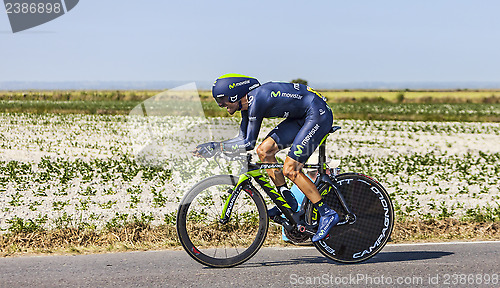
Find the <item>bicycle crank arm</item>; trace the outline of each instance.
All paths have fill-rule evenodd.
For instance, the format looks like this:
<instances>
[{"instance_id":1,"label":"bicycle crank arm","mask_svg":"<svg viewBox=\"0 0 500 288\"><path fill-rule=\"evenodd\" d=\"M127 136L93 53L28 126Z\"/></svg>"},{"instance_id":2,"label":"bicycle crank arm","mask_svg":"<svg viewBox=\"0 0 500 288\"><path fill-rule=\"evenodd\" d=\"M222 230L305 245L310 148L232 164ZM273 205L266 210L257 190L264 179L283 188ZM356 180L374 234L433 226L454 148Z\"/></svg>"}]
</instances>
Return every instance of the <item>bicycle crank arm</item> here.
<instances>
[{"instance_id":1,"label":"bicycle crank arm","mask_svg":"<svg viewBox=\"0 0 500 288\"><path fill-rule=\"evenodd\" d=\"M308 225L304 226L304 225L297 224L297 230L302 233L308 234L308 235L312 236L316 234L316 231L310 229L312 228L316 228L317 230L317 227ZM310 227L305 227L308 226Z\"/></svg>"},{"instance_id":2,"label":"bicycle crank arm","mask_svg":"<svg viewBox=\"0 0 500 288\"><path fill-rule=\"evenodd\" d=\"M276 216L271 219L278 224L282 225L286 230L290 231L294 229L294 227L289 223L287 219L280 216Z\"/></svg>"}]
</instances>

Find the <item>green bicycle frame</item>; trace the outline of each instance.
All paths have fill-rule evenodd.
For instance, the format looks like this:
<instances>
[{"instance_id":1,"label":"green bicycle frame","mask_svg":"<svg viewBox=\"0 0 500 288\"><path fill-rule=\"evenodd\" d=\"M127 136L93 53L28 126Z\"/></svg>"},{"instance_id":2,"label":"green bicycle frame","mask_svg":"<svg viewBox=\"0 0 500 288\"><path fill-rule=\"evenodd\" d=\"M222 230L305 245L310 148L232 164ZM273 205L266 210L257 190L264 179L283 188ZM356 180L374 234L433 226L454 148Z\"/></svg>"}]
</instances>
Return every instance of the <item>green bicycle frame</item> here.
<instances>
[{"instance_id":1,"label":"green bicycle frame","mask_svg":"<svg viewBox=\"0 0 500 288\"><path fill-rule=\"evenodd\" d=\"M221 223L228 223L234 203L241 191L246 189L255 190L255 189L250 181L250 177L254 178L255 180L262 188L271 199L279 208L290 222L295 224L296 222L292 215L293 213L289 205L280 193L276 191L276 190L266 177L264 169L273 168L282 168L283 164L262 164L262 165L240 175L236 186L228 199L227 199L223 208L220 220ZM252 191L248 191L246 192L253 193Z\"/></svg>"},{"instance_id":2,"label":"green bicycle frame","mask_svg":"<svg viewBox=\"0 0 500 288\"><path fill-rule=\"evenodd\" d=\"M222 223L228 223L234 203L243 188L251 195L255 190L249 178L253 177L266 193L282 212L292 226L301 222L297 214L293 212L290 206L279 192L278 193L265 176L265 169L283 168L283 164L275 163L261 163L257 164L250 164L248 167L250 170L240 175L235 188L232 192L230 197L226 201L219 221ZM352 214L343 196L338 190L335 185L326 173L327 166L326 161L325 140L329 134L327 134L320 143L319 148L319 153L318 164L305 164L304 168L318 169L319 174L315 184L321 197L328 193L333 189L341 204L348 214ZM330 132L331 134L341 128L335 125ZM304 223L299 223L309 228L311 227ZM315 213L314 208L313 213Z\"/></svg>"}]
</instances>

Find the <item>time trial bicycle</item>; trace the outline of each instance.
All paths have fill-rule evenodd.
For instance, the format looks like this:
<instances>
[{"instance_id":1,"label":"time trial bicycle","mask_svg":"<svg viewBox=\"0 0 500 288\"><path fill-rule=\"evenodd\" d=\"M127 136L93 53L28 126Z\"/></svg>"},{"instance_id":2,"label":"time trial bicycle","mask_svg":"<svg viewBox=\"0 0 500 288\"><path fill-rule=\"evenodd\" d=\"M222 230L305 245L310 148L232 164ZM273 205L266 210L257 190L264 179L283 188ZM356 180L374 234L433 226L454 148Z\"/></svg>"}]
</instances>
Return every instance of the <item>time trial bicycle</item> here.
<instances>
[{"instance_id":1,"label":"time trial bicycle","mask_svg":"<svg viewBox=\"0 0 500 288\"><path fill-rule=\"evenodd\" d=\"M320 216L309 199L305 198L298 213L293 211L283 197L269 181L265 169L282 168L284 164L274 163L252 163L250 155L225 156L219 153L217 157L224 157L229 160L242 162L247 169L238 176L228 175L217 175L202 180L189 190L181 200L178 210L176 226L179 239L186 252L195 260L202 264L213 267L230 267L241 264L256 254L263 244L267 234L269 222L266 205L263 197L251 179L255 181L283 213L283 217L275 217L273 221L283 226L289 239L296 242L302 242L309 239L316 233ZM317 250L328 258L341 263L356 263L367 260L377 254L385 245L389 239L394 225L394 209L388 194L382 185L372 178L358 173L350 173L336 174L336 169L330 169L326 163L325 140L319 147L319 164L306 164L303 168L319 170L315 184L326 203L339 214L341 221L332 228L324 239L313 243ZM330 133L337 131L341 127L333 126Z\"/></svg>"}]
</instances>

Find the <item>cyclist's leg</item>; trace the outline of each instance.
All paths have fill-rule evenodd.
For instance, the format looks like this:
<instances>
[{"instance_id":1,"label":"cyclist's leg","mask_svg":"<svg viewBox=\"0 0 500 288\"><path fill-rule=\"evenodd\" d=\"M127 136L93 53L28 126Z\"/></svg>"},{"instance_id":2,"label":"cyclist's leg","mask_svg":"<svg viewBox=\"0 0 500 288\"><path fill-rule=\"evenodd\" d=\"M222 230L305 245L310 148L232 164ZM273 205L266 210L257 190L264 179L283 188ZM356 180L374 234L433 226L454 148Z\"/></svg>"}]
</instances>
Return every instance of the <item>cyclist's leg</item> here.
<instances>
[{"instance_id":1,"label":"cyclist's leg","mask_svg":"<svg viewBox=\"0 0 500 288\"><path fill-rule=\"evenodd\" d=\"M322 142L331 129L333 122L333 115L327 104L319 98L312 102L300 130L296 134L293 140L287 159L285 160L284 169L285 175L296 184L303 193L314 203L318 202L321 198L317 189L310 179L301 171L304 165L316 149Z\"/></svg>"},{"instance_id":2,"label":"cyclist's leg","mask_svg":"<svg viewBox=\"0 0 500 288\"><path fill-rule=\"evenodd\" d=\"M290 146L297 132L301 129L301 125L303 124L303 120L285 119L267 135L265 139L257 148L257 153L262 162L271 163L277 163L277 160L275 156L278 151L282 149ZM286 186L286 184L282 169L277 168L275 169L266 169L266 171L271 178L273 182L278 189L278 191L282 193L285 199L293 210L297 210L298 203L293 195ZM268 211L269 216L272 217L280 215L281 213L277 207L274 207Z\"/></svg>"},{"instance_id":3,"label":"cyclist's leg","mask_svg":"<svg viewBox=\"0 0 500 288\"><path fill-rule=\"evenodd\" d=\"M268 137L257 147L256 151L261 161L267 163L277 163L277 160L275 156L278 151L280 150L277 144L273 138ZM277 168L275 169L266 169L266 171L274 183L277 187L281 186L285 184L285 180L281 169Z\"/></svg>"},{"instance_id":4,"label":"cyclist's leg","mask_svg":"<svg viewBox=\"0 0 500 288\"><path fill-rule=\"evenodd\" d=\"M318 228L318 232L313 236L313 241L318 241L325 237L330 229L339 221L339 216L335 211L329 208L327 204L323 202L322 198L313 182L302 172L304 164L312 154L316 148L320 145L331 128L333 120L333 114L320 103L315 106L313 101L311 108L303 126L297 134L285 162L283 169L284 175L297 185L302 192L308 197L318 210L321 216Z\"/></svg>"},{"instance_id":5,"label":"cyclist's leg","mask_svg":"<svg viewBox=\"0 0 500 288\"><path fill-rule=\"evenodd\" d=\"M275 156L278 151L291 146L296 135L301 128L304 121L303 120L289 119L285 119L271 131L269 133L261 144L257 147L256 151L261 161L268 163L277 163L277 160ZM271 178L274 184L279 187L285 184L285 180L282 169L266 169L266 171Z\"/></svg>"},{"instance_id":6,"label":"cyclist's leg","mask_svg":"<svg viewBox=\"0 0 500 288\"><path fill-rule=\"evenodd\" d=\"M283 166L284 173L293 183L297 185L297 186L305 195L311 202L316 203L322 199L315 185L302 171L304 164L297 161L293 159L288 155Z\"/></svg>"}]
</instances>

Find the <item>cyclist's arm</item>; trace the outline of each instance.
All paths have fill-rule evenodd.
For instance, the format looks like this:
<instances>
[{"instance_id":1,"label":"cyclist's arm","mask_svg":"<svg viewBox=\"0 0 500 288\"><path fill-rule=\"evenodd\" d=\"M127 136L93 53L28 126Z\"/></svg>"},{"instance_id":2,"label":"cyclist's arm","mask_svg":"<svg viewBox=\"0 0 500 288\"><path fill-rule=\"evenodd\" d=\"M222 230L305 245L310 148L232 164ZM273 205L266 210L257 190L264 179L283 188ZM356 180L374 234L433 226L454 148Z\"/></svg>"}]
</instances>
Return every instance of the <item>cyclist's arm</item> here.
<instances>
[{"instance_id":1,"label":"cyclist's arm","mask_svg":"<svg viewBox=\"0 0 500 288\"><path fill-rule=\"evenodd\" d=\"M240 146L244 145L244 141L246 137L246 131L248 124L248 111L241 111L242 120L240 124L239 134L237 137L221 142L221 150L224 152L232 153L239 149Z\"/></svg>"},{"instance_id":2,"label":"cyclist's arm","mask_svg":"<svg viewBox=\"0 0 500 288\"><path fill-rule=\"evenodd\" d=\"M249 120L248 111L242 111L242 121L240 125L240 134L235 138L229 140L223 141L221 146L223 152L234 153L243 150L248 151L254 149L255 145L258 135L262 121L262 118L253 117L251 121Z\"/></svg>"}]
</instances>

